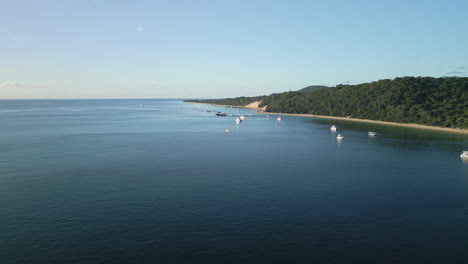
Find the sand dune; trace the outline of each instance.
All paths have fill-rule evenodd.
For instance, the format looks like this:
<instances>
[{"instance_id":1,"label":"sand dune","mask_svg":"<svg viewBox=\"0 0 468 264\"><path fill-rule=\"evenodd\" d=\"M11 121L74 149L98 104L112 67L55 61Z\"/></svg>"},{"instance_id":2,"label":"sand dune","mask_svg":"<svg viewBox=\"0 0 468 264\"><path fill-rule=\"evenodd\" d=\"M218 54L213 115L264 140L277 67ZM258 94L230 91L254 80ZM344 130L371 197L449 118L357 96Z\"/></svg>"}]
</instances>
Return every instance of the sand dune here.
<instances>
[{"instance_id":1,"label":"sand dune","mask_svg":"<svg viewBox=\"0 0 468 264\"><path fill-rule=\"evenodd\" d=\"M262 101L255 101L257 102L253 102L244 106L241 107L245 108L254 109L261 110L265 111L267 106L265 106L261 108L259 106L261 102Z\"/></svg>"}]
</instances>

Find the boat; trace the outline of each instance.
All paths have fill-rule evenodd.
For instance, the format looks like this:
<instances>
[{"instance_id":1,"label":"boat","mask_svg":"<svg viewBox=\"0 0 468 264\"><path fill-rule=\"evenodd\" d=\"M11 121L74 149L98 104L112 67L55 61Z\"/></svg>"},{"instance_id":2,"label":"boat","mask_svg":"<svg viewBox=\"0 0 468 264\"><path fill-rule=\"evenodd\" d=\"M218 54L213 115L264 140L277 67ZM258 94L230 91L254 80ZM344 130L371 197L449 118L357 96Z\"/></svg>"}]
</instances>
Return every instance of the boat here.
<instances>
[{"instance_id":1,"label":"boat","mask_svg":"<svg viewBox=\"0 0 468 264\"><path fill-rule=\"evenodd\" d=\"M278 126L278 122L277 123L276 121L275 126Z\"/></svg>"},{"instance_id":2,"label":"boat","mask_svg":"<svg viewBox=\"0 0 468 264\"><path fill-rule=\"evenodd\" d=\"M282 121L283 119L280 115L277 119L278 121Z\"/></svg>"},{"instance_id":3,"label":"boat","mask_svg":"<svg viewBox=\"0 0 468 264\"><path fill-rule=\"evenodd\" d=\"M239 118L236 118L236 123L239 124L243 121Z\"/></svg>"},{"instance_id":4,"label":"boat","mask_svg":"<svg viewBox=\"0 0 468 264\"><path fill-rule=\"evenodd\" d=\"M338 134L337 138L338 140L342 140L344 137L340 134Z\"/></svg>"},{"instance_id":5,"label":"boat","mask_svg":"<svg viewBox=\"0 0 468 264\"><path fill-rule=\"evenodd\" d=\"M219 112L218 113L217 111L216 116L227 116L227 114Z\"/></svg>"},{"instance_id":6,"label":"boat","mask_svg":"<svg viewBox=\"0 0 468 264\"><path fill-rule=\"evenodd\" d=\"M230 129L228 128L225 129L226 133L230 133Z\"/></svg>"},{"instance_id":7,"label":"boat","mask_svg":"<svg viewBox=\"0 0 468 264\"><path fill-rule=\"evenodd\" d=\"M240 120L244 121L246 118L244 115L241 115L240 118Z\"/></svg>"},{"instance_id":8,"label":"boat","mask_svg":"<svg viewBox=\"0 0 468 264\"><path fill-rule=\"evenodd\" d=\"M330 128L330 129L332 132L336 132L337 128L335 125L332 125Z\"/></svg>"},{"instance_id":9,"label":"boat","mask_svg":"<svg viewBox=\"0 0 468 264\"><path fill-rule=\"evenodd\" d=\"M461 155L459 156L463 159L468 159L468 151L463 151Z\"/></svg>"},{"instance_id":10,"label":"boat","mask_svg":"<svg viewBox=\"0 0 468 264\"><path fill-rule=\"evenodd\" d=\"M370 131L368 132L368 136L375 137L378 135L376 132Z\"/></svg>"}]
</instances>

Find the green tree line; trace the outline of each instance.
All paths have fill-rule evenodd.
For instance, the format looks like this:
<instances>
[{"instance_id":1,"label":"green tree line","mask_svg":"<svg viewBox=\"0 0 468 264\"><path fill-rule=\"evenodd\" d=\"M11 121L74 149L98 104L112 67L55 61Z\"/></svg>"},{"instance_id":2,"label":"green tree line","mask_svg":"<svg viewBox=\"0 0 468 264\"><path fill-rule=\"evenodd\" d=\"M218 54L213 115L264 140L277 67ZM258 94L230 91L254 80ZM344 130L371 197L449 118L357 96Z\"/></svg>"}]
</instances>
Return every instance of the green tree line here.
<instances>
[{"instance_id":1,"label":"green tree line","mask_svg":"<svg viewBox=\"0 0 468 264\"><path fill-rule=\"evenodd\" d=\"M243 97L215 100L202 100L201 102L230 105L244 105L257 101L262 101L261 106L267 105L267 112L296 113L359 118L404 123L411 123L454 128L468 128L468 77L444 77L440 78L426 77L403 77L393 79L385 79L374 82L355 85L338 85L334 87L316 90L308 93L292 92L293 91L268 96L248 97Z\"/></svg>"}]
</instances>

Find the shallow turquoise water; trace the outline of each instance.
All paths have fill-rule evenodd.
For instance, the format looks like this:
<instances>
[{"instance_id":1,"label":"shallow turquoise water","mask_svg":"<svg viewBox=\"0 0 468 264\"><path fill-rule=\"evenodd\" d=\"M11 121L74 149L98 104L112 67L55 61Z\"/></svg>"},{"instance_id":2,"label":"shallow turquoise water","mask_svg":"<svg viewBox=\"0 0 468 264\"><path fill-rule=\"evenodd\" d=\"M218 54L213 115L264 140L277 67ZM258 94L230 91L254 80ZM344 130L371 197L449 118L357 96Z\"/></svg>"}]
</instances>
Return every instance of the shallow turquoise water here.
<instances>
[{"instance_id":1,"label":"shallow turquoise water","mask_svg":"<svg viewBox=\"0 0 468 264\"><path fill-rule=\"evenodd\" d=\"M460 151L468 149L468 136L405 128L286 116L279 126L275 126L275 115L269 118L244 109L239 110L244 114L253 114L238 127L233 120L237 117L215 117L213 106L170 100L17 100L0 102L0 263L279 263L292 262L339 263L357 262L361 263L468 262L468 165L459 158ZM340 144L329 130L331 124L337 124L345 138ZM366 135L370 129L381 134L373 140ZM217 107L216 110L237 113L236 109ZM232 130L229 134L223 132L227 126Z\"/></svg>"}]
</instances>

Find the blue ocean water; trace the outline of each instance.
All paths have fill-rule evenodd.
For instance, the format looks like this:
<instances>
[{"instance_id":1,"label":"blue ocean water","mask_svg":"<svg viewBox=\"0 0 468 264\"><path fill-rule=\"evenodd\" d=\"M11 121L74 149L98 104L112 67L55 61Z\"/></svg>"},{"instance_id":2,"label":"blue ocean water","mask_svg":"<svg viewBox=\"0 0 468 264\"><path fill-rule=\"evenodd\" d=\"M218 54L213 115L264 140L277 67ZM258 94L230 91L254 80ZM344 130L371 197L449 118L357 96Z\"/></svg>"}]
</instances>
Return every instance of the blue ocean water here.
<instances>
[{"instance_id":1,"label":"blue ocean water","mask_svg":"<svg viewBox=\"0 0 468 264\"><path fill-rule=\"evenodd\" d=\"M405 128L288 116L275 127L276 116L267 117L245 109L239 109L248 119L238 126L234 121L236 117L215 117L213 110L237 114L237 109L189 103L178 100L0 100L0 263L344 263L453 263L468 262L468 164L459 158L460 151L468 149L468 136ZM331 124L338 125L345 140L338 142L329 129ZM368 130L379 132L379 137L370 139L367 135Z\"/></svg>"}]
</instances>

